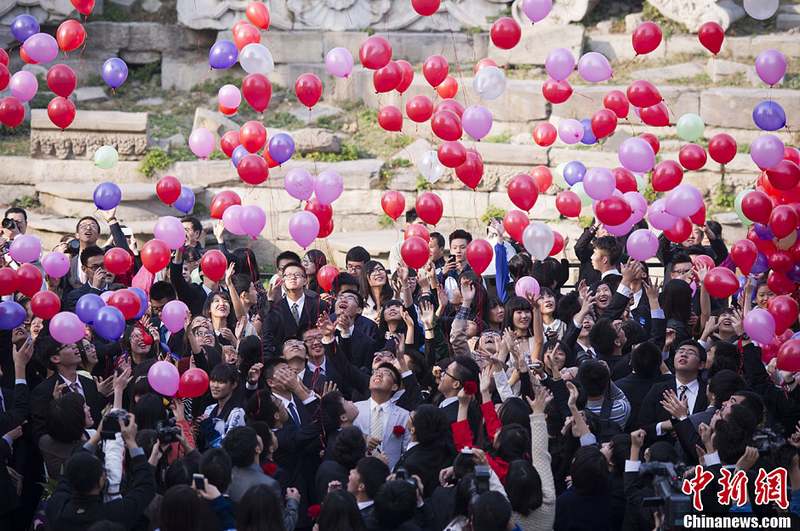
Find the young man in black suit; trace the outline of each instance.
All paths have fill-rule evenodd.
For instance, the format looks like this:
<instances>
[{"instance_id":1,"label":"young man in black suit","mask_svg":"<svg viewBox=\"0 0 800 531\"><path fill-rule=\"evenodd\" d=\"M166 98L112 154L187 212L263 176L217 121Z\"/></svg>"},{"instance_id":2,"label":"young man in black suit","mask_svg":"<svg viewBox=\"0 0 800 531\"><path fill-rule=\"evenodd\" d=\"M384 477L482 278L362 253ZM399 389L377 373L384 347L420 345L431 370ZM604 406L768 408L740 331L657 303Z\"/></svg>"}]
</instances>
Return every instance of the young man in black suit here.
<instances>
[{"instance_id":1,"label":"young man in black suit","mask_svg":"<svg viewBox=\"0 0 800 531\"><path fill-rule=\"evenodd\" d=\"M167 303L177 299L177 295L175 289L170 283L164 281L155 282L151 287L150 292L150 318L152 325L156 327L159 331L159 339L162 344L166 344L170 351L179 355L188 354L183 352L185 331L181 330L175 333L170 333L161 321L161 312Z\"/></svg>"},{"instance_id":2,"label":"young man in black suit","mask_svg":"<svg viewBox=\"0 0 800 531\"><path fill-rule=\"evenodd\" d=\"M351 469L348 480L347 489L356 499L359 511L365 520L371 516L374 508L374 498L380 488L385 482L390 473L388 466L378 458L371 456L367 456L360 459L355 468Z\"/></svg>"},{"instance_id":3,"label":"young man in black suit","mask_svg":"<svg viewBox=\"0 0 800 531\"><path fill-rule=\"evenodd\" d=\"M671 375L662 375L660 371L661 361L661 353L655 345L648 341L637 346L631 353L631 359L632 372L623 378L615 380L615 384L621 389L630 402L631 412L629 426L638 426L638 416L644 398L653 386L663 382L672 380Z\"/></svg>"},{"instance_id":4,"label":"young man in black suit","mask_svg":"<svg viewBox=\"0 0 800 531\"><path fill-rule=\"evenodd\" d=\"M67 311L74 311L78 300L84 295L91 293L99 295L114 281L114 274L107 272L104 268L104 256L105 252L99 247L93 245L83 249L80 257L79 266L81 267L86 279L84 283L78 287L73 289L63 297L62 310Z\"/></svg>"},{"instance_id":5,"label":"young man in black suit","mask_svg":"<svg viewBox=\"0 0 800 531\"><path fill-rule=\"evenodd\" d=\"M395 467L395 471L402 468L406 469L409 474L420 476L423 484L423 497L428 499L439 484L439 472L451 464L453 456L447 443L447 438L451 435L443 410L429 404L423 404L411 413L409 429L411 433L411 441Z\"/></svg>"}]
</instances>

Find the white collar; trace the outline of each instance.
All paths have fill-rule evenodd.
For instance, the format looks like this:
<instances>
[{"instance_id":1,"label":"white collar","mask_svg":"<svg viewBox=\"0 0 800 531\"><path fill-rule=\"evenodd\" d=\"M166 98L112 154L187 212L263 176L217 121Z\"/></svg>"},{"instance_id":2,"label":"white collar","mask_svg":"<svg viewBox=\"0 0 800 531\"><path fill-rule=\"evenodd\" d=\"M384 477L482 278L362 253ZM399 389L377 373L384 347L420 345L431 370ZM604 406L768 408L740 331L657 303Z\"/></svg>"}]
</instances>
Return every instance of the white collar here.
<instances>
[{"instance_id":1,"label":"white collar","mask_svg":"<svg viewBox=\"0 0 800 531\"><path fill-rule=\"evenodd\" d=\"M275 393L271 395L279 399L288 410L288 404L293 404L294 400L292 395L290 395L290 398L285 398Z\"/></svg>"},{"instance_id":2,"label":"white collar","mask_svg":"<svg viewBox=\"0 0 800 531\"><path fill-rule=\"evenodd\" d=\"M458 398L457 396L451 396L453 397L446 398L439 404L439 408L444 408L455 402L457 402Z\"/></svg>"},{"instance_id":3,"label":"white collar","mask_svg":"<svg viewBox=\"0 0 800 531\"><path fill-rule=\"evenodd\" d=\"M609 275L617 275L621 276L621 273L617 270L619 269L614 268L614 269L609 270L601 274L601 279L602 279Z\"/></svg>"},{"instance_id":4,"label":"white collar","mask_svg":"<svg viewBox=\"0 0 800 531\"><path fill-rule=\"evenodd\" d=\"M307 369L308 371L309 369L312 374L318 367L323 373L327 373L326 366L327 362L327 358L323 357L322 363L318 366L315 365L311 360L307 360Z\"/></svg>"},{"instance_id":5,"label":"white collar","mask_svg":"<svg viewBox=\"0 0 800 531\"><path fill-rule=\"evenodd\" d=\"M373 505L374 504L374 500L369 500L361 502L357 502L357 504L359 511L360 511Z\"/></svg>"},{"instance_id":6,"label":"white collar","mask_svg":"<svg viewBox=\"0 0 800 531\"><path fill-rule=\"evenodd\" d=\"M678 380L676 375L676 379L675 383L676 389L683 385L685 385L689 391L696 394L699 390L699 383L697 379L695 379L688 383L683 384Z\"/></svg>"},{"instance_id":7,"label":"white collar","mask_svg":"<svg viewBox=\"0 0 800 531\"><path fill-rule=\"evenodd\" d=\"M391 401L388 401L381 404L378 404L371 396L368 400L368 401L370 412L374 410L377 407L383 411L384 413L388 411L388 407L391 405Z\"/></svg>"},{"instance_id":8,"label":"white collar","mask_svg":"<svg viewBox=\"0 0 800 531\"><path fill-rule=\"evenodd\" d=\"M76 372L76 378L74 382L69 381L65 376L60 373L58 373L59 378L65 383L69 386L71 386L77 384L82 390L82 386L80 380L80 374L79 376Z\"/></svg>"}]
</instances>

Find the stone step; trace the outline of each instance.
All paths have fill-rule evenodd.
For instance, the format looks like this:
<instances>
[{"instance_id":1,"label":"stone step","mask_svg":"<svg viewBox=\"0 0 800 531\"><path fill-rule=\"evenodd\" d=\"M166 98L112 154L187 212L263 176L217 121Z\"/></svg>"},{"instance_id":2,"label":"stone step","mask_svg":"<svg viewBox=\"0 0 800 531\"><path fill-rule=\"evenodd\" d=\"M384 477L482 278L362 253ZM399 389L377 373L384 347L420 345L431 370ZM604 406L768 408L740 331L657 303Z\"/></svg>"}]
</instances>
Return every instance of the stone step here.
<instances>
[{"instance_id":1,"label":"stone step","mask_svg":"<svg viewBox=\"0 0 800 531\"><path fill-rule=\"evenodd\" d=\"M153 181L139 172L141 161L121 161L111 170L106 170L96 167L92 160L86 160L32 159L27 157L11 156L0 156L0 184L36 183L45 184L52 184L63 182L97 183L112 180L118 184L127 183L149 183Z\"/></svg>"}]
</instances>

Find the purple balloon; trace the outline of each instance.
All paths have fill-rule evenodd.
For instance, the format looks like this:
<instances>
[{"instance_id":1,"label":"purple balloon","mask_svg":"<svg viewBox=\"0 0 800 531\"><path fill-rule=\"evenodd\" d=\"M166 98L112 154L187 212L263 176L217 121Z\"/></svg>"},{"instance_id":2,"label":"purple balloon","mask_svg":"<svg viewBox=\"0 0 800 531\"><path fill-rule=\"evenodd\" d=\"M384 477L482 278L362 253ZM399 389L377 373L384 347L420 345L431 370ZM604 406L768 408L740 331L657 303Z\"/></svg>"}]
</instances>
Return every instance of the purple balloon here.
<instances>
[{"instance_id":1,"label":"purple balloon","mask_svg":"<svg viewBox=\"0 0 800 531\"><path fill-rule=\"evenodd\" d=\"M174 207L185 214L191 213L195 203L195 195L191 188L184 185L182 185L180 194L178 198L173 205Z\"/></svg>"},{"instance_id":2,"label":"purple balloon","mask_svg":"<svg viewBox=\"0 0 800 531\"><path fill-rule=\"evenodd\" d=\"M114 57L106 60L102 66L101 73L103 80L113 89L115 89L122 85L126 80L128 76L128 68L125 62L119 58Z\"/></svg>"},{"instance_id":3,"label":"purple balloon","mask_svg":"<svg viewBox=\"0 0 800 531\"><path fill-rule=\"evenodd\" d=\"M14 18L11 24L11 30L12 34L16 40L22 43L26 41L31 36L40 32L40 26L37 20L32 16L25 13Z\"/></svg>"},{"instance_id":4,"label":"purple balloon","mask_svg":"<svg viewBox=\"0 0 800 531\"><path fill-rule=\"evenodd\" d=\"M81 296L78 300L75 307L75 312L80 320L84 323L89 324L93 323L97 315L98 311L106 305L105 301L98 294L88 293Z\"/></svg>"},{"instance_id":5,"label":"purple balloon","mask_svg":"<svg viewBox=\"0 0 800 531\"><path fill-rule=\"evenodd\" d=\"M612 196L616 187L616 182L612 173L606 168L589 168L585 173L582 181L584 190L589 197L597 201L603 200Z\"/></svg>"},{"instance_id":6,"label":"purple balloon","mask_svg":"<svg viewBox=\"0 0 800 531\"><path fill-rule=\"evenodd\" d=\"M232 205L223 212L222 220L225 229L236 235L242 235L247 234L241 226L240 218L243 207L240 205Z\"/></svg>"},{"instance_id":7,"label":"purple balloon","mask_svg":"<svg viewBox=\"0 0 800 531\"><path fill-rule=\"evenodd\" d=\"M314 182L311 175L307 170L300 168L294 168L288 171L284 179L284 189L294 198L302 201L310 198L314 190Z\"/></svg>"},{"instance_id":8,"label":"purple balloon","mask_svg":"<svg viewBox=\"0 0 800 531\"><path fill-rule=\"evenodd\" d=\"M666 212L666 201L663 197L654 201L650 206L648 210L648 221L653 228L660 230L666 230L672 228L678 220L678 218Z\"/></svg>"},{"instance_id":9,"label":"purple balloon","mask_svg":"<svg viewBox=\"0 0 800 531\"><path fill-rule=\"evenodd\" d=\"M169 362L165 361L158 361L151 366L147 374L147 380L153 390L164 396L174 396L178 391L180 380L180 375L176 366Z\"/></svg>"},{"instance_id":10,"label":"purple balloon","mask_svg":"<svg viewBox=\"0 0 800 531\"><path fill-rule=\"evenodd\" d=\"M578 62L578 72L583 79L590 82L602 82L607 80L612 76L613 72L612 68L607 58L603 55L597 52L588 52L583 55Z\"/></svg>"},{"instance_id":11,"label":"purple balloon","mask_svg":"<svg viewBox=\"0 0 800 531\"><path fill-rule=\"evenodd\" d=\"M665 202L665 208L667 213L680 218L692 216L703 206L703 200L702 193L694 186L687 184L680 184L666 195Z\"/></svg>"},{"instance_id":12,"label":"purple balloon","mask_svg":"<svg viewBox=\"0 0 800 531\"><path fill-rule=\"evenodd\" d=\"M141 288L135 287L128 288L128 290L136 294L140 301L140 308L137 314L133 319L140 319L145 313L149 305L149 298L147 294Z\"/></svg>"},{"instance_id":13,"label":"purple balloon","mask_svg":"<svg viewBox=\"0 0 800 531\"><path fill-rule=\"evenodd\" d=\"M249 153L243 145L238 145L234 150L232 154L231 159L233 165L238 168L239 163L243 157L249 154Z\"/></svg>"},{"instance_id":14,"label":"purple balloon","mask_svg":"<svg viewBox=\"0 0 800 531\"><path fill-rule=\"evenodd\" d=\"M553 0L523 0L522 5L522 10L526 16L530 19L532 23L538 22L544 19L549 14L552 9L553 4Z\"/></svg>"},{"instance_id":15,"label":"purple balloon","mask_svg":"<svg viewBox=\"0 0 800 531\"><path fill-rule=\"evenodd\" d=\"M605 229L610 235L619 237L624 236L629 233L632 229L634 224L629 217L629 219L619 225L612 226L604 224Z\"/></svg>"},{"instance_id":16,"label":"purple balloon","mask_svg":"<svg viewBox=\"0 0 800 531\"><path fill-rule=\"evenodd\" d=\"M231 40L221 40L214 43L210 49L209 54L209 64L212 69L227 69L234 65L238 59L238 51L236 46Z\"/></svg>"},{"instance_id":17,"label":"purple balloon","mask_svg":"<svg viewBox=\"0 0 800 531\"><path fill-rule=\"evenodd\" d=\"M289 233L298 245L305 249L314 241L319 233L319 221L314 213L307 211L301 211L292 215L289 221Z\"/></svg>"},{"instance_id":18,"label":"purple balloon","mask_svg":"<svg viewBox=\"0 0 800 531\"><path fill-rule=\"evenodd\" d=\"M45 33L37 33L26 39L22 47L30 58L40 64L48 63L54 60L58 54L58 44L54 37Z\"/></svg>"},{"instance_id":19,"label":"purple balloon","mask_svg":"<svg viewBox=\"0 0 800 531\"><path fill-rule=\"evenodd\" d=\"M649 229L639 229L630 234L627 240L626 247L629 256L640 261L645 261L655 256L658 250L659 243L657 237Z\"/></svg>"},{"instance_id":20,"label":"purple balloon","mask_svg":"<svg viewBox=\"0 0 800 531\"><path fill-rule=\"evenodd\" d=\"M186 238L186 233L180 220L173 216L164 216L159 218L154 226L153 231L154 237L165 242L171 250L176 250L183 246Z\"/></svg>"},{"instance_id":21,"label":"purple balloon","mask_svg":"<svg viewBox=\"0 0 800 531\"><path fill-rule=\"evenodd\" d=\"M55 279L63 277L69 271L70 261L69 257L65 254L60 252L50 252L44 256L41 261L43 268L46 274Z\"/></svg>"},{"instance_id":22,"label":"purple balloon","mask_svg":"<svg viewBox=\"0 0 800 531\"><path fill-rule=\"evenodd\" d=\"M784 156L784 144L777 136L770 134L763 134L755 139L751 144L750 149L751 159L762 169L766 169L774 167L782 161Z\"/></svg>"},{"instance_id":23,"label":"purple balloon","mask_svg":"<svg viewBox=\"0 0 800 531\"><path fill-rule=\"evenodd\" d=\"M252 238L256 239L263 229L266 223L266 215L263 209L254 205L247 205L242 208L239 218L240 225L244 232Z\"/></svg>"},{"instance_id":24,"label":"purple balloon","mask_svg":"<svg viewBox=\"0 0 800 531\"><path fill-rule=\"evenodd\" d=\"M11 330L21 325L25 320L27 316L27 313L23 306L14 301L7 301L0 303L0 330Z\"/></svg>"},{"instance_id":25,"label":"purple balloon","mask_svg":"<svg viewBox=\"0 0 800 531\"><path fill-rule=\"evenodd\" d=\"M121 311L117 308L113 306L104 306L98 310L92 327L99 336L109 341L116 341L121 338L125 330L125 320Z\"/></svg>"},{"instance_id":26,"label":"purple balloon","mask_svg":"<svg viewBox=\"0 0 800 531\"><path fill-rule=\"evenodd\" d=\"M758 223L754 223L754 231L760 240L771 240L774 236L771 230L768 225Z\"/></svg>"},{"instance_id":27,"label":"purple balloon","mask_svg":"<svg viewBox=\"0 0 800 531\"><path fill-rule=\"evenodd\" d=\"M492 126L493 120L492 113L486 107L479 105L476 105L465 108L462 115L462 127L474 140L479 140L485 137L489 132Z\"/></svg>"},{"instance_id":28,"label":"purple balloon","mask_svg":"<svg viewBox=\"0 0 800 531\"><path fill-rule=\"evenodd\" d=\"M591 124L591 119L585 118L580 121L583 127L583 136L580 142L585 145L591 145L596 143L597 139L592 129Z\"/></svg>"},{"instance_id":29,"label":"purple balloon","mask_svg":"<svg viewBox=\"0 0 800 531\"><path fill-rule=\"evenodd\" d=\"M624 192L623 197L630 207L631 207L632 213L629 219L635 224L642 220L647 211L647 207L648 207L646 198L639 192L634 191Z\"/></svg>"},{"instance_id":30,"label":"purple balloon","mask_svg":"<svg viewBox=\"0 0 800 531\"><path fill-rule=\"evenodd\" d=\"M787 274L787 277L794 282L800 282L800 264L794 264ZM800 335L800 332L796 333Z\"/></svg>"},{"instance_id":31,"label":"purple balloon","mask_svg":"<svg viewBox=\"0 0 800 531\"><path fill-rule=\"evenodd\" d=\"M77 342L83 339L85 335L85 324L79 319L77 315L71 312L62 311L57 314L50 320L49 329L51 336L57 341L63 345L72 344Z\"/></svg>"},{"instance_id":32,"label":"purple balloon","mask_svg":"<svg viewBox=\"0 0 800 531\"><path fill-rule=\"evenodd\" d=\"M775 337L775 321L771 314L766 310L760 308L756 308L747 313L743 320L743 326L746 333L755 341L765 345L771 343Z\"/></svg>"},{"instance_id":33,"label":"purple balloon","mask_svg":"<svg viewBox=\"0 0 800 531\"><path fill-rule=\"evenodd\" d=\"M286 133L278 133L270 139L268 149L270 157L277 163L280 164L290 159L295 150L294 142L291 136Z\"/></svg>"},{"instance_id":34,"label":"purple balloon","mask_svg":"<svg viewBox=\"0 0 800 531\"><path fill-rule=\"evenodd\" d=\"M763 253L759 252L755 261L751 269L751 274L759 274L764 272L769 269L768 259Z\"/></svg>"},{"instance_id":35,"label":"purple balloon","mask_svg":"<svg viewBox=\"0 0 800 531\"><path fill-rule=\"evenodd\" d=\"M122 192L118 185L112 182L103 182L96 187L93 195L94 203L99 210L110 210L118 206L122 197Z\"/></svg>"},{"instance_id":36,"label":"purple balloon","mask_svg":"<svg viewBox=\"0 0 800 531\"><path fill-rule=\"evenodd\" d=\"M632 137L623 141L618 150L618 157L623 167L635 173L645 173L650 171L655 165L655 154L651 146L646 140L636 137Z\"/></svg>"},{"instance_id":37,"label":"purple balloon","mask_svg":"<svg viewBox=\"0 0 800 531\"><path fill-rule=\"evenodd\" d=\"M770 100L766 100L757 104L754 109L752 115L754 123L762 130L769 131L776 131L786 126L787 117L783 108L778 102Z\"/></svg>"},{"instance_id":38,"label":"purple balloon","mask_svg":"<svg viewBox=\"0 0 800 531\"><path fill-rule=\"evenodd\" d=\"M545 64L546 71L552 79L559 81L567 79L575 69L576 61L571 51L565 48L555 48L548 53Z\"/></svg>"},{"instance_id":39,"label":"purple balloon","mask_svg":"<svg viewBox=\"0 0 800 531\"><path fill-rule=\"evenodd\" d=\"M184 329L185 319L189 312L188 308L184 302L177 300L172 300L165 305L162 310L160 319L164 325L172 334Z\"/></svg>"},{"instance_id":40,"label":"purple balloon","mask_svg":"<svg viewBox=\"0 0 800 531\"><path fill-rule=\"evenodd\" d=\"M564 180L571 186L578 182L582 182L587 170L584 164L576 160L567 163L564 167L562 173Z\"/></svg>"},{"instance_id":41,"label":"purple balloon","mask_svg":"<svg viewBox=\"0 0 800 531\"><path fill-rule=\"evenodd\" d=\"M328 73L336 77L343 78L347 78L350 74L354 65L354 60L352 55L346 48L338 47L330 50L325 57L325 66Z\"/></svg>"},{"instance_id":42,"label":"purple balloon","mask_svg":"<svg viewBox=\"0 0 800 531\"><path fill-rule=\"evenodd\" d=\"M572 119L562 119L558 125L558 134L560 139L566 144L571 145L577 143L583 138L584 132L583 125L578 120Z\"/></svg>"},{"instance_id":43,"label":"purple balloon","mask_svg":"<svg viewBox=\"0 0 800 531\"><path fill-rule=\"evenodd\" d=\"M317 199L321 204L329 205L339 198L343 191L343 179L339 173L329 170L322 172L314 178L314 192Z\"/></svg>"},{"instance_id":44,"label":"purple balloon","mask_svg":"<svg viewBox=\"0 0 800 531\"><path fill-rule=\"evenodd\" d=\"M773 49L762 51L756 58L755 63L755 68L758 75L762 81L771 86L777 84L784 76L787 69L787 60L784 54L777 50Z\"/></svg>"},{"instance_id":45,"label":"purple balloon","mask_svg":"<svg viewBox=\"0 0 800 531\"><path fill-rule=\"evenodd\" d=\"M41 241L36 236L23 234L15 237L10 246L9 253L14 260L19 263L33 262L39 259L41 252Z\"/></svg>"},{"instance_id":46,"label":"purple balloon","mask_svg":"<svg viewBox=\"0 0 800 531\"><path fill-rule=\"evenodd\" d=\"M540 294L540 286L537 280L530 276L523 276L515 282L515 294L520 297L528 298L529 294L536 298Z\"/></svg>"}]
</instances>

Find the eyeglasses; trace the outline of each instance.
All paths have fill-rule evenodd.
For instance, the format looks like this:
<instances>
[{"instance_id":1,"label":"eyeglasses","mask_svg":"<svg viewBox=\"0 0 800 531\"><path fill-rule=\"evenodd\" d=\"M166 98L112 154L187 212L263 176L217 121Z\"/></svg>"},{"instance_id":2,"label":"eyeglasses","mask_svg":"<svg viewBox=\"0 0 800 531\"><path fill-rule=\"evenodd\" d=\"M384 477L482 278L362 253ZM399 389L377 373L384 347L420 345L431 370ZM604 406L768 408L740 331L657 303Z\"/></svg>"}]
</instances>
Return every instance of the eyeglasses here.
<instances>
[{"instance_id":1,"label":"eyeglasses","mask_svg":"<svg viewBox=\"0 0 800 531\"><path fill-rule=\"evenodd\" d=\"M94 231L99 232L99 228L93 223L86 223L78 225L78 231L87 230L87 229L91 229Z\"/></svg>"},{"instance_id":2,"label":"eyeglasses","mask_svg":"<svg viewBox=\"0 0 800 531\"><path fill-rule=\"evenodd\" d=\"M200 328L193 330L194 337L203 338L209 338L214 336L214 335L210 330L204 328Z\"/></svg>"},{"instance_id":3,"label":"eyeglasses","mask_svg":"<svg viewBox=\"0 0 800 531\"><path fill-rule=\"evenodd\" d=\"M311 336L304 339L303 342L310 345L318 343L321 344L322 342L322 336Z\"/></svg>"},{"instance_id":4,"label":"eyeglasses","mask_svg":"<svg viewBox=\"0 0 800 531\"><path fill-rule=\"evenodd\" d=\"M101 263L90 265L85 266L88 270L95 271L102 268L103 267L103 263L101 261Z\"/></svg>"},{"instance_id":5,"label":"eyeglasses","mask_svg":"<svg viewBox=\"0 0 800 531\"><path fill-rule=\"evenodd\" d=\"M305 274L299 273L286 273L288 274L283 274L283 278L288 279L301 279L305 278Z\"/></svg>"},{"instance_id":6,"label":"eyeglasses","mask_svg":"<svg viewBox=\"0 0 800 531\"><path fill-rule=\"evenodd\" d=\"M679 275L685 275L691 272L692 270L692 268L687 268L689 269L673 269L672 273Z\"/></svg>"}]
</instances>

